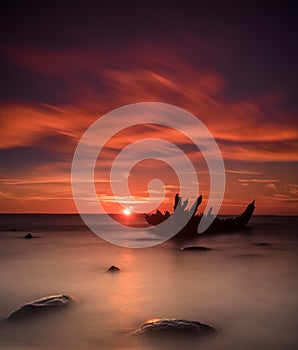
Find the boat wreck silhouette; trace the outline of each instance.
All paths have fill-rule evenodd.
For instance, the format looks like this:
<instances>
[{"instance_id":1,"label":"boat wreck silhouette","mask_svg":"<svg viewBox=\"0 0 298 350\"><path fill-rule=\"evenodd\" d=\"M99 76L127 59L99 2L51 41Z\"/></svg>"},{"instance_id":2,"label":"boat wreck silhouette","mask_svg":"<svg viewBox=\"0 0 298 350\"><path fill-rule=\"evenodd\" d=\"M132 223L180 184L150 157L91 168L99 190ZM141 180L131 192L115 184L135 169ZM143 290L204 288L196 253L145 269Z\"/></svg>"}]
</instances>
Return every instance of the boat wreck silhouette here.
<instances>
[{"instance_id":1,"label":"boat wreck silhouette","mask_svg":"<svg viewBox=\"0 0 298 350\"><path fill-rule=\"evenodd\" d=\"M233 217L223 218L215 217L210 225L207 230L199 235L223 233L231 232L243 229L247 224L251 218L253 214L255 207L255 201L253 200L239 216ZM202 201L202 196L199 196L193 205L191 209L186 209L188 204L188 200L183 201L179 194L176 194L175 198L174 207L174 211L179 211L182 213L189 211L193 211L193 213L189 220L182 230L176 234L173 238L198 238L198 227L203 217L203 214L197 214L198 208ZM155 226L161 223L167 219L172 215L167 211L163 213L159 210L156 210L156 213L150 214L144 214L146 220L150 225ZM212 207L206 217L212 216Z\"/></svg>"}]
</instances>

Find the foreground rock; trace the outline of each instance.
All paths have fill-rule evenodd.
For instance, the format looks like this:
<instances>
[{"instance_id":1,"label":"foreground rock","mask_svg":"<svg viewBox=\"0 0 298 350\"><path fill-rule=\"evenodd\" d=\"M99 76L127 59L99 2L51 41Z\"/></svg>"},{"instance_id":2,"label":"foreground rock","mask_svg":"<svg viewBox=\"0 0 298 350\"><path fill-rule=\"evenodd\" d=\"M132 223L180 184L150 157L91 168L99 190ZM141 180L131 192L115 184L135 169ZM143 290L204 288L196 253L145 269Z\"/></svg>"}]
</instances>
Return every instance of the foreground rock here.
<instances>
[{"instance_id":1,"label":"foreground rock","mask_svg":"<svg viewBox=\"0 0 298 350\"><path fill-rule=\"evenodd\" d=\"M113 265L106 271L111 273L120 272L120 269L117 267Z\"/></svg>"},{"instance_id":2,"label":"foreground rock","mask_svg":"<svg viewBox=\"0 0 298 350\"><path fill-rule=\"evenodd\" d=\"M41 298L26 304L17 309L8 315L7 320L19 319L38 314L42 312L55 309L59 309L64 306L64 307L75 300L73 297L68 295L52 295L54 296L49 296Z\"/></svg>"},{"instance_id":3,"label":"foreground rock","mask_svg":"<svg viewBox=\"0 0 298 350\"><path fill-rule=\"evenodd\" d=\"M183 319L154 319L156 320L151 320L144 323L132 334L134 335L138 335L154 337L166 336L179 336L177 337L184 336L196 336L194 337L201 336L212 335L216 334L216 330L212 327L208 325L201 323L197 321L191 321Z\"/></svg>"},{"instance_id":4,"label":"foreground rock","mask_svg":"<svg viewBox=\"0 0 298 350\"><path fill-rule=\"evenodd\" d=\"M207 247L201 246L187 246L180 249L183 251L210 251L211 249Z\"/></svg>"},{"instance_id":5,"label":"foreground rock","mask_svg":"<svg viewBox=\"0 0 298 350\"><path fill-rule=\"evenodd\" d=\"M31 239L35 237L31 235L33 234L29 233L25 235L24 238L27 239Z\"/></svg>"}]
</instances>

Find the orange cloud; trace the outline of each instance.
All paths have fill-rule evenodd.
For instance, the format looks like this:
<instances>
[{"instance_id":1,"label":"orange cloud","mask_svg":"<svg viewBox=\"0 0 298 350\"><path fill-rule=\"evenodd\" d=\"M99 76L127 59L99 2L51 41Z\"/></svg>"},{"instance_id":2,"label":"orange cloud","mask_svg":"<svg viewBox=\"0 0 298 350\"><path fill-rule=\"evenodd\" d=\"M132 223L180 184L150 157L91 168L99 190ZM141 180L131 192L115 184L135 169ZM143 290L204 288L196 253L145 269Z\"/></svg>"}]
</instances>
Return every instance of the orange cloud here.
<instances>
[{"instance_id":1,"label":"orange cloud","mask_svg":"<svg viewBox=\"0 0 298 350\"><path fill-rule=\"evenodd\" d=\"M47 149L55 154L62 153L65 157L60 163L48 164L46 159L20 179L17 174L8 181L6 177L0 184L3 207L13 208L12 202L5 202L5 200L24 202L36 209L38 201L46 201L52 209L52 201L56 200L65 207L74 208L71 198L70 179L71 160L76 144L89 125L101 115L117 107L130 103L146 101L157 101L174 104L186 109L199 117L210 130L218 142L224 159L238 162L237 170L228 170L228 174L234 176L233 181L229 179L228 186L237 186L237 190L227 192L225 202L226 208L232 208L250 200L252 195L257 196L265 208L265 200L272 201L272 208L278 208L280 197L268 197L263 190L269 192L275 185L285 183L282 195L288 195L287 199L294 205L297 189L296 184L290 184L291 179L275 179L273 174L263 174L253 169L249 169L245 162L293 162L298 160L298 130L295 123L295 116L289 112L274 108L285 98L280 94L270 91L265 95L235 100L228 99L224 93L228 83L216 71L199 68L186 61L177 54L161 48L152 46L144 46L129 50L121 59L121 65L118 57L107 57L92 51L83 54L77 51L63 50L22 49L14 47L4 47L4 54L22 69L50 78L54 76L67 83L73 101L58 106L33 102L24 104L20 102L1 103L0 108L0 119L1 127L0 150L27 146ZM187 137L174 130L152 125L134 127L116 135L107 143L102 155L104 160L101 164L101 186L109 181L108 172L111 163L120 150L135 140L149 137L164 138L180 146L193 162L203 162L202 157ZM207 169L203 167L197 171L202 185L201 191L208 196L208 176L203 172ZM45 139L52 134L63 136L66 140L63 144L59 142L46 143ZM249 192L253 184L263 184L263 189L258 192ZM103 187L102 193L106 201L112 203L110 193ZM139 197L145 197L144 188L135 184ZM170 186L174 186L172 192L177 191L176 184L170 180L167 189L170 197ZM236 178L252 175L253 179ZM93 80L86 79L85 75L92 76Z\"/></svg>"},{"instance_id":2,"label":"orange cloud","mask_svg":"<svg viewBox=\"0 0 298 350\"><path fill-rule=\"evenodd\" d=\"M276 185L273 183L269 183L264 186L267 188L272 189L276 189Z\"/></svg>"}]
</instances>

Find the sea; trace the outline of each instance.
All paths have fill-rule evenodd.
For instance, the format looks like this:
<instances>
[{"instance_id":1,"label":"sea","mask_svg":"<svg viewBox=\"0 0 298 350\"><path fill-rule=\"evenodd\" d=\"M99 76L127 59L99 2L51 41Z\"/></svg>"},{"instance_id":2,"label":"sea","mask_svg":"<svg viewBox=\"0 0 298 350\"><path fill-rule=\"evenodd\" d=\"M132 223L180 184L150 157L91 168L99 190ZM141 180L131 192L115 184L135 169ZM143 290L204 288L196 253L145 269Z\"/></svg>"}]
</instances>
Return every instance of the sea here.
<instances>
[{"instance_id":1,"label":"sea","mask_svg":"<svg viewBox=\"0 0 298 350\"><path fill-rule=\"evenodd\" d=\"M298 350L298 217L266 216L254 216L245 230L224 234L200 237L193 244L211 248L207 251L189 251L180 249L189 242L175 243L169 242L145 248L123 248L107 242L89 230L78 215L1 214L0 222L0 349L15 350L68 349L72 350L115 349L139 350L160 349L255 350ZM145 321L157 318L173 318L194 320L211 325L217 330L217 335L211 338L199 339L181 339L177 342L174 336L161 343L131 334ZM33 300L53 294L71 294L76 300L70 306L15 322L5 320L11 311ZM107 273L107 269L113 265L119 267L120 273ZM108 224L102 216L102 230L107 230ZM23 239L29 231L35 239ZM137 228L131 228L133 240Z\"/></svg>"}]
</instances>

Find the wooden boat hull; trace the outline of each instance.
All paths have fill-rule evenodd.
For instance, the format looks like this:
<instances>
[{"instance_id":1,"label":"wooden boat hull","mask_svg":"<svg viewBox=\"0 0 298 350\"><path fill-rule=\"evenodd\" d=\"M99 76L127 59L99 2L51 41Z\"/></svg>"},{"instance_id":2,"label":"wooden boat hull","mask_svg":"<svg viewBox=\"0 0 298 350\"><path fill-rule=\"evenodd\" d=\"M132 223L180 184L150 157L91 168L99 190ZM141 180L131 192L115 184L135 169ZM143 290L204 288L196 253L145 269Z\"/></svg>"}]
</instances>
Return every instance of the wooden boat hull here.
<instances>
[{"instance_id":1,"label":"wooden boat hull","mask_svg":"<svg viewBox=\"0 0 298 350\"><path fill-rule=\"evenodd\" d=\"M244 228L252 217L255 207L253 200L246 208L241 215L237 216L238 217L222 218L216 217L210 226L203 234L207 234L225 232L232 232ZM198 237L198 226L202 218L202 215L193 215L189 221L182 230L175 235L176 238L191 238ZM150 225L155 226L161 223L167 219L171 214L167 213L163 214L159 211L154 214L145 214L145 219ZM175 209L179 204L176 198L175 203ZM201 202L201 196L200 199L197 203ZM196 205L198 208L198 204Z\"/></svg>"}]
</instances>

